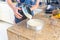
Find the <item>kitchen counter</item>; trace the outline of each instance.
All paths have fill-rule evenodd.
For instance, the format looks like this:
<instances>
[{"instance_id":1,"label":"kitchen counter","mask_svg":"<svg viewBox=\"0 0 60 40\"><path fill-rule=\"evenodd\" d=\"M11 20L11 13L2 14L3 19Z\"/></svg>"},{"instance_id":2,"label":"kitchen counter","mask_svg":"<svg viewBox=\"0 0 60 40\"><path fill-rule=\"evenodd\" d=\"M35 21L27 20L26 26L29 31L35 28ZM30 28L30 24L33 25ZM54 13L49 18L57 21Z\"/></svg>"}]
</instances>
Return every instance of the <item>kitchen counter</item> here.
<instances>
[{"instance_id":1,"label":"kitchen counter","mask_svg":"<svg viewBox=\"0 0 60 40\"><path fill-rule=\"evenodd\" d=\"M27 24L26 26L26 23L28 19L25 20L21 22L16 25L15 25L12 27L8 28L7 32L8 30L8 36L9 40L60 40L60 26L54 26L48 23L51 23L48 21L51 21L47 18L43 16L43 12L42 14L38 14L33 17L34 18L41 19L45 21L45 25L43 29L40 31L36 31L29 29L26 28ZM60 22L59 23L60 25Z\"/></svg>"}]
</instances>

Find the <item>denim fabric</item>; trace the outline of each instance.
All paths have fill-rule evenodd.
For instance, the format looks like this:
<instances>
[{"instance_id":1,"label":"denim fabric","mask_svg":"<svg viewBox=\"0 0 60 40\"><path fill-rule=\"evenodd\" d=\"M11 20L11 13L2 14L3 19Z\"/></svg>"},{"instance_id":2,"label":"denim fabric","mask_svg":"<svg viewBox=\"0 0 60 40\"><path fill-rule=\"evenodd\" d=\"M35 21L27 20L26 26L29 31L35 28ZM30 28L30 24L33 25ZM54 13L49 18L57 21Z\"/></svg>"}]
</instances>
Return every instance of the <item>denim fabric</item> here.
<instances>
[{"instance_id":1,"label":"denim fabric","mask_svg":"<svg viewBox=\"0 0 60 40\"><path fill-rule=\"evenodd\" d=\"M22 2L23 3L29 7L32 7L32 5L35 5L36 1L37 0L34 0L34 2L31 0L24 0L26 1L22 0L21 0L20 4L17 0L18 5L17 3L17 7L21 6ZM18 23L22 21L22 20L15 17L15 22ZM31 11L32 13L32 15L34 15L33 11ZM22 14L22 13L21 12L21 14Z\"/></svg>"}]
</instances>

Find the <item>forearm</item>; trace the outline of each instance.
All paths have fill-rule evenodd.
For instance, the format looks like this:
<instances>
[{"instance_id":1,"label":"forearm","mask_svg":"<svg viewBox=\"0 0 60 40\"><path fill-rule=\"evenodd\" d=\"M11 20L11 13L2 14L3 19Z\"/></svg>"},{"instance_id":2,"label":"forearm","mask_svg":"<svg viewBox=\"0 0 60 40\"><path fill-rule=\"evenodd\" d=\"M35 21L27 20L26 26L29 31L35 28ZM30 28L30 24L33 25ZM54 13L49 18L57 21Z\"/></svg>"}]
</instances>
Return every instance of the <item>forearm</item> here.
<instances>
[{"instance_id":1,"label":"forearm","mask_svg":"<svg viewBox=\"0 0 60 40\"><path fill-rule=\"evenodd\" d=\"M13 5L12 0L7 0L7 2L12 9L14 10L16 8L14 4Z\"/></svg>"},{"instance_id":2,"label":"forearm","mask_svg":"<svg viewBox=\"0 0 60 40\"><path fill-rule=\"evenodd\" d=\"M40 6L39 5L40 0L37 0L35 6L34 4L31 8L30 7L31 11L36 9Z\"/></svg>"},{"instance_id":3,"label":"forearm","mask_svg":"<svg viewBox=\"0 0 60 40\"><path fill-rule=\"evenodd\" d=\"M29 9L31 9L31 11L32 11L38 8L39 6L40 5L35 5Z\"/></svg>"}]
</instances>

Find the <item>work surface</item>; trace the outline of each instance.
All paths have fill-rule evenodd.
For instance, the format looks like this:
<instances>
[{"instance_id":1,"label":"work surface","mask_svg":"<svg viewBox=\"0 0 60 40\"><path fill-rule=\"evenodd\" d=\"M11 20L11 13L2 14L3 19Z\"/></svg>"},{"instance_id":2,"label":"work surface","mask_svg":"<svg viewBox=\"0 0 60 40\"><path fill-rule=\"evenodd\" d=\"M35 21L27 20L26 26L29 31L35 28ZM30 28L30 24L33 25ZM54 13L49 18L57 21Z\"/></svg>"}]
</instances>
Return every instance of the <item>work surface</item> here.
<instances>
[{"instance_id":1,"label":"work surface","mask_svg":"<svg viewBox=\"0 0 60 40\"><path fill-rule=\"evenodd\" d=\"M27 25L26 24L27 20L25 20L20 23L18 23L18 24L13 26L13 27L8 28L8 31L15 33L17 35L19 35L26 38L30 40L60 40L60 27L58 26L53 26L49 24L49 19L44 17L45 16L43 16L39 14L35 15L33 18L41 19L45 21L45 25L43 29L41 31L37 31L37 32L33 30L27 29L26 27ZM11 37L13 38L12 35Z\"/></svg>"}]
</instances>

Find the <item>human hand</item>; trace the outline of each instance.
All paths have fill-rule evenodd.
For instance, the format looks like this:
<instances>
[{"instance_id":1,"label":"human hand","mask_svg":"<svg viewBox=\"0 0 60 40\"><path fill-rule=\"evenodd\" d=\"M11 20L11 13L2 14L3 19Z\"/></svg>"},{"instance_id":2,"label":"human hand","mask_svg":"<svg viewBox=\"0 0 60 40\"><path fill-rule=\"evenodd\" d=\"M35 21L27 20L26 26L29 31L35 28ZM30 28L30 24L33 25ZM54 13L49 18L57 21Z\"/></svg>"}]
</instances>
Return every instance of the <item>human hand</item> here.
<instances>
[{"instance_id":1,"label":"human hand","mask_svg":"<svg viewBox=\"0 0 60 40\"><path fill-rule=\"evenodd\" d=\"M14 8L13 10L14 12L14 16L15 14L16 18L21 19L23 16L17 11L22 9L20 8Z\"/></svg>"}]
</instances>

